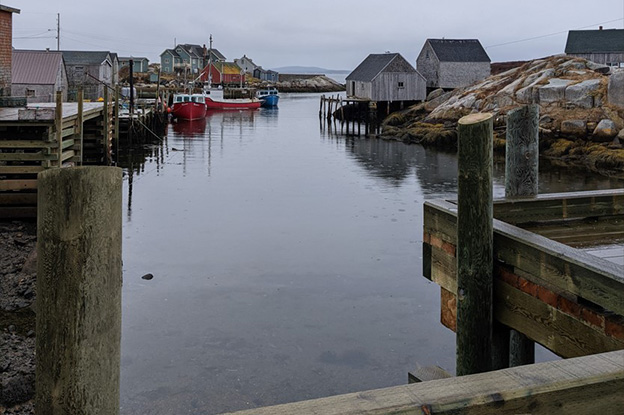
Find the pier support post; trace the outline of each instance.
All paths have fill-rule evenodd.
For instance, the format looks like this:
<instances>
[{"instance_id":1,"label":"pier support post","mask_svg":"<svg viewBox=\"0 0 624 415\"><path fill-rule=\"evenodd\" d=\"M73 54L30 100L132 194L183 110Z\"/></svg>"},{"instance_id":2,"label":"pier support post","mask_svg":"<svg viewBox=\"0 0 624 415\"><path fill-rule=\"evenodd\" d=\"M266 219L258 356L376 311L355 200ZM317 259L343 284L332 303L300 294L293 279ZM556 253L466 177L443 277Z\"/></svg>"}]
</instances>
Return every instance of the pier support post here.
<instances>
[{"instance_id":1,"label":"pier support post","mask_svg":"<svg viewBox=\"0 0 624 415\"><path fill-rule=\"evenodd\" d=\"M56 93L55 101L56 100L54 128L55 136L55 140L57 147L57 167L61 168L62 164L62 154L63 146L62 148L63 132L63 110L62 95L62 91L58 90Z\"/></svg>"},{"instance_id":2,"label":"pier support post","mask_svg":"<svg viewBox=\"0 0 624 415\"><path fill-rule=\"evenodd\" d=\"M457 240L457 325L456 333L457 375L461 376L491 370L491 349L493 314L493 282L492 278L493 242L492 168L493 164L493 118L491 114L483 113L475 113L461 118L458 123L458 189Z\"/></svg>"},{"instance_id":3,"label":"pier support post","mask_svg":"<svg viewBox=\"0 0 624 415\"><path fill-rule=\"evenodd\" d=\"M538 192L539 162L539 107L536 103L510 111L507 116L506 150L505 192L506 198L527 197L537 196ZM514 330L510 330L510 343L509 363L510 367L531 364L535 363L535 343L522 334Z\"/></svg>"},{"instance_id":4,"label":"pier support post","mask_svg":"<svg viewBox=\"0 0 624 415\"><path fill-rule=\"evenodd\" d=\"M38 415L77 414L119 414L119 391L121 319L121 296L122 274L121 262L122 210L122 172L120 168L92 166L46 170L38 174L38 257L37 284L36 391L35 404Z\"/></svg>"},{"instance_id":5,"label":"pier support post","mask_svg":"<svg viewBox=\"0 0 624 415\"><path fill-rule=\"evenodd\" d=\"M78 102L78 113L76 133L76 137L79 142L76 146L79 152L79 165L83 165L84 155L84 91L82 85L78 90L77 96Z\"/></svg>"}]
</instances>

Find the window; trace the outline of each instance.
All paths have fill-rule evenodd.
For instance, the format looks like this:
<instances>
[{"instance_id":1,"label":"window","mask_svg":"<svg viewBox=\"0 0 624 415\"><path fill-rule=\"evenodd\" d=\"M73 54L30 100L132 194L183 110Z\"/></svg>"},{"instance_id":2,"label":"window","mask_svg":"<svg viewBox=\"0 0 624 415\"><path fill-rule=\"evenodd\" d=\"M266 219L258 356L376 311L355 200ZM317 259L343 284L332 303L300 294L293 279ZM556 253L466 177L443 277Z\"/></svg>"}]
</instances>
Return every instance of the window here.
<instances>
[{"instance_id":1,"label":"window","mask_svg":"<svg viewBox=\"0 0 624 415\"><path fill-rule=\"evenodd\" d=\"M404 82L400 81L398 83L398 87L399 89L403 89L404 87Z\"/></svg>"},{"instance_id":2,"label":"window","mask_svg":"<svg viewBox=\"0 0 624 415\"><path fill-rule=\"evenodd\" d=\"M165 64L171 63L170 62L169 58L165 58L164 61Z\"/></svg>"},{"instance_id":3,"label":"window","mask_svg":"<svg viewBox=\"0 0 624 415\"><path fill-rule=\"evenodd\" d=\"M26 97L35 97L36 95L36 93L34 89L26 89Z\"/></svg>"}]
</instances>

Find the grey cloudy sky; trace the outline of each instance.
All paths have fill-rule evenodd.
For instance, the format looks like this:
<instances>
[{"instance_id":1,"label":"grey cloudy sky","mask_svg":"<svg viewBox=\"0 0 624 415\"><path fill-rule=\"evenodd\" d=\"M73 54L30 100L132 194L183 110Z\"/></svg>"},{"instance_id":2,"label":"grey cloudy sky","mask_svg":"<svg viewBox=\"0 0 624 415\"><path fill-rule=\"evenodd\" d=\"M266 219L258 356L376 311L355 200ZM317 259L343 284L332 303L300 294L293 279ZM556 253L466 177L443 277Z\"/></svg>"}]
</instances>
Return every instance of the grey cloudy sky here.
<instances>
[{"instance_id":1,"label":"grey cloudy sky","mask_svg":"<svg viewBox=\"0 0 624 415\"><path fill-rule=\"evenodd\" d=\"M56 49L57 13L60 13L61 30L60 41L62 50L110 50L122 56L144 56L158 63L161 51L178 43L209 44L209 35L213 34L214 46L230 60L246 55L265 68L295 65L314 66L336 69L353 69L370 53L399 52L413 64L426 38L479 38L493 62L532 59L564 52L568 29L622 28L624 21L624 0L533 0L519 1L497 0L431 0L427 1L391 0L319 0L311 1L289 0L255 1L247 0L182 0L178 1L116 0L99 1L81 0L2 0L3 5L20 9L22 13L14 15L13 24L14 47L21 49Z\"/></svg>"}]
</instances>

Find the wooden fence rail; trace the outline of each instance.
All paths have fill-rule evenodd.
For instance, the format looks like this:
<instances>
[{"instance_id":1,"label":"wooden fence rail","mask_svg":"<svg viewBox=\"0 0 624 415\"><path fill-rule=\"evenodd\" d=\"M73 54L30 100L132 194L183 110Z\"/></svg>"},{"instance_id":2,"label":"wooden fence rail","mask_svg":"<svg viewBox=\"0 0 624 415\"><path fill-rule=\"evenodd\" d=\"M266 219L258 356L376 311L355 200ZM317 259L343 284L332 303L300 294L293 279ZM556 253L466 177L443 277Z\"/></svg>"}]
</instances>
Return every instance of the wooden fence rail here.
<instances>
[{"instance_id":1,"label":"wooden fence rail","mask_svg":"<svg viewBox=\"0 0 624 415\"><path fill-rule=\"evenodd\" d=\"M617 351L603 354L553 362L542 363L477 374L431 381L280 405L237 412L236 415L284 415L288 414L361 415L399 414L406 415L467 415L471 414L488 415L526 414L539 415L565 414L586 415L619 413L624 406L624 351Z\"/></svg>"}]
</instances>

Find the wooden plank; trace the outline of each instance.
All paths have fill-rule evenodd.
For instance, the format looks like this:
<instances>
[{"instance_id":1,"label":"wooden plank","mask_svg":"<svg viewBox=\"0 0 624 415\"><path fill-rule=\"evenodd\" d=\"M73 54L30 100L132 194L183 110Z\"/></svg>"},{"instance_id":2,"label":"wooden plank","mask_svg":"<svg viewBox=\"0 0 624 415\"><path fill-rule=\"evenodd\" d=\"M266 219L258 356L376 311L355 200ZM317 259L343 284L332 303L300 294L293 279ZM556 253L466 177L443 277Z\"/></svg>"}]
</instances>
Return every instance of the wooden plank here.
<instances>
[{"instance_id":1,"label":"wooden plank","mask_svg":"<svg viewBox=\"0 0 624 415\"><path fill-rule=\"evenodd\" d=\"M562 291L578 296L599 305L620 315L624 315L624 271L615 264L573 248L505 223L495 220L494 245L494 253L496 260L513 267L524 271L528 274L537 278L534 282L538 283L542 280Z\"/></svg>"},{"instance_id":2,"label":"wooden plank","mask_svg":"<svg viewBox=\"0 0 624 415\"><path fill-rule=\"evenodd\" d=\"M37 201L37 193L25 193L22 192L18 193L4 193L0 194L0 205L36 205Z\"/></svg>"},{"instance_id":3,"label":"wooden plank","mask_svg":"<svg viewBox=\"0 0 624 415\"><path fill-rule=\"evenodd\" d=\"M604 352L624 349L624 342L606 335L602 332L555 308L530 295L512 287L508 284L500 281L495 281L495 315L497 320L509 327L518 331L547 348L556 354L565 358L575 357Z\"/></svg>"},{"instance_id":4,"label":"wooden plank","mask_svg":"<svg viewBox=\"0 0 624 415\"><path fill-rule=\"evenodd\" d=\"M64 150L70 147L74 146L75 142L74 138L69 140L64 140L63 142L62 149Z\"/></svg>"},{"instance_id":5,"label":"wooden plank","mask_svg":"<svg viewBox=\"0 0 624 415\"><path fill-rule=\"evenodd\" d=\"M35 161L50 160L49 156L40 152L35 152L33 153L0 153L0 161Z\"/></svg>"},{"instance_id":6,"label":"wooden plank","mask_svg":"<svg viewBox=\"0 0 624 415\"><path fill-rule=\"evenodd\" d=\"M0 218L6 219L31 218L36 218L37 214L37 210L36 206L20 206L18 207L0 207Z\"/></svg>"},{"instance_id":7,"label":"wooden plank","mask_svg":"<svg viewBox=\"0 0 624 415\"><path fill-rule=\"evenodd\" d=\"M0 174L35 174L46 169L42 166L10 166L4 165L0 167Z\"/></svg>"},{"instance_id":8,"label":"wooden plank","mask_svg":"<svg viewBox=\"0 0 624 415\"><path fill-rule=\"evenodd\" d=\"M539 195L533 198L511 200L503 199L494 200L494 218L513 224L536 222L542 221L581 218L610 215L624 215L624 189L614 189L597 191L563 193Z\"/></svg>"},{"instance_id":9,"label":"wooden plank","mask_svg":"<svg viewBox=\"0 0 624 415\"><path fill-rule=\"evenodd\" d=\"M530 365L484 373L354 393L237 412L236 415L280 415L284 414L363 415L398 414L449 415L487 415L528 414L537 415L564 414L617 414L624 406L624 350L604 354Z\"/></svg>"},{"instance_id":10,"label":"wooden plank","mask_svg":"<svg viewBox=\"0 0 624 415\"><path fill-rule=\"evenodd\" d=\"M535 234L498 220L494 220L494 256L496 260L525 272L530 281L540 285L543 281L555 287L561 292L566 292L583 298L621 315L624 315L624 301L621 296L624 291L624 270L616 264ZM444 201L429 201L427 210L437 208L444 212L437 215L447 219L454 215L456 207L451 203ZM425 223L430 221L425 215Z\"/></svg>"},{"instance_id":11,"label":"wooden plank","mask_svg":"<svg viewBox=\"0 0 624 415\"><path fill-rule=\"evenodd\" d=\"M42 140L0 140L0 148L7 149L13 149L34 148L39 148L50 147L52 144Z\"/></svg>"},{"instance_id":12,"label":"wooden plank","mask_svg":"<svg viewBox=\"0 0 624 415\"><path fill-rule=\"evenodd\" d=\"M75 154L74 150L67 150L69 151L64 151L61 156L61 162L63 162L75 156Z\"/></svg>"},{"instance_id":13,"label":"wooden plank","mask_svg":"<svg viewBox=\"0 0 624 415\"><path fill-rule=\"evenodd\" d=\"M33 179L31 180L0 180L0 191L11 191L31 189L37 189L37 179Z\"/></svg>"}]
</instances>

